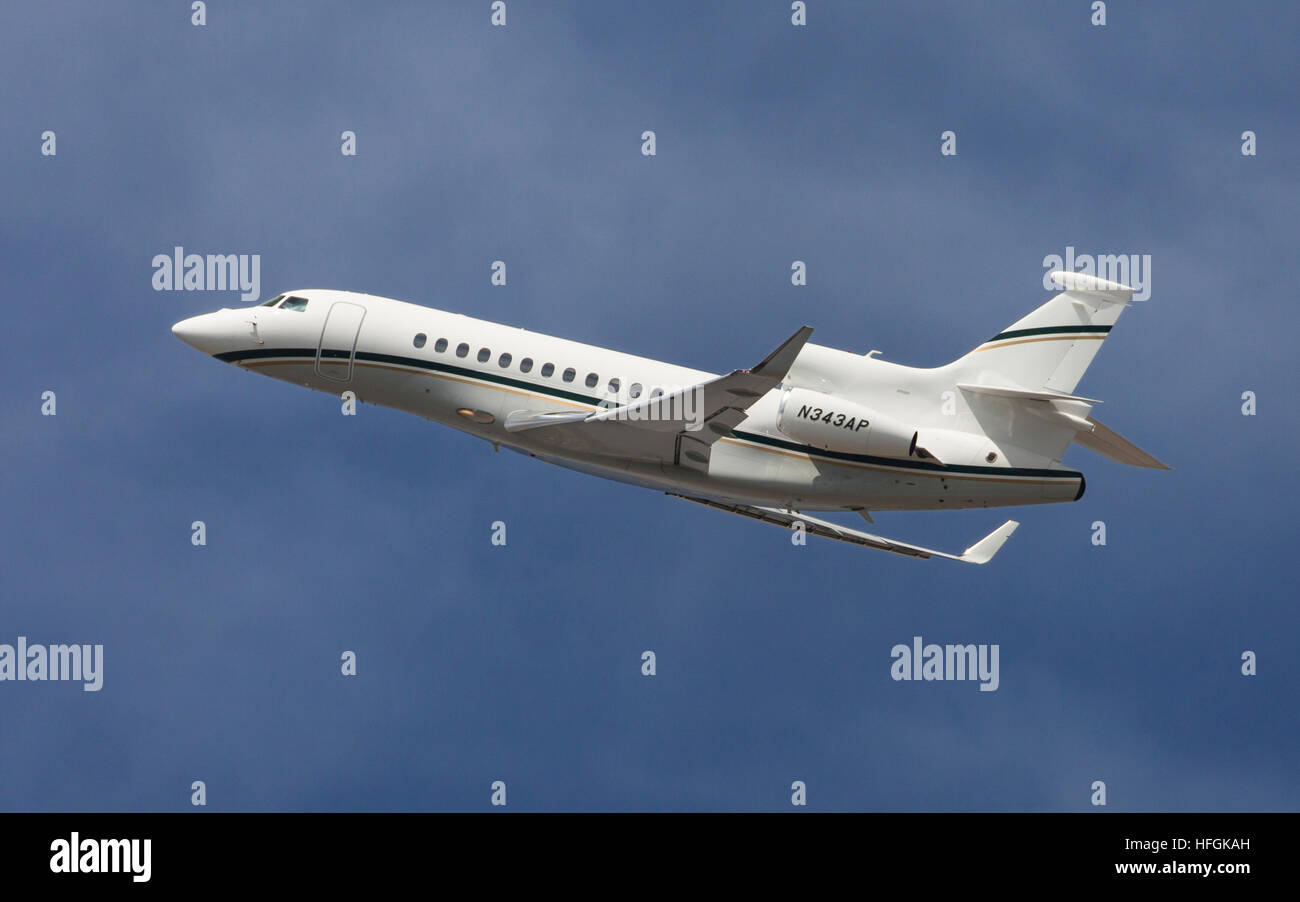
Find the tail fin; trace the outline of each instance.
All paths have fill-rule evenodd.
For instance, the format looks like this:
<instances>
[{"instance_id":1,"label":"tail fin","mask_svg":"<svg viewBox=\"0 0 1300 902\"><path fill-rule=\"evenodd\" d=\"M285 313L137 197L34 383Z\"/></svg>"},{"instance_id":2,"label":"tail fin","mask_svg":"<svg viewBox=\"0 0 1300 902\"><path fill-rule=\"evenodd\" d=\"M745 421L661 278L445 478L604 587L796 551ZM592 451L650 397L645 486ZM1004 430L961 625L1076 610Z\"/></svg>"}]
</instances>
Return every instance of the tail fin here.
<instances>
[{"instance_id":1,"label":"tail fin","mask_svg":"<svg viewBox=\"0 0 1300 902\"><path fill-rule=\"evenodd\" d=\"M1065 290L955 362L961 382L1013 386L1035 391L1043 390L1071 395L1111 328L1130 301L1134 291L1131 287L1083 273L1053 271L1048 275Z\"/></svg>"}]
</instances>

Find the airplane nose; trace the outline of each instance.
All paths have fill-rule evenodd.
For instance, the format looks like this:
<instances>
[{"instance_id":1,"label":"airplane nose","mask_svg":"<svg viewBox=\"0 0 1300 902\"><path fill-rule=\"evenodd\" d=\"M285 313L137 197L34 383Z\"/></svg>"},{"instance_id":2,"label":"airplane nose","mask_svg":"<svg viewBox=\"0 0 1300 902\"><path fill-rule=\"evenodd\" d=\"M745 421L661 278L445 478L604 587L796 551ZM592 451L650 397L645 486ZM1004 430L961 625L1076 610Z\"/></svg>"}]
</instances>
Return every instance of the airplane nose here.
<instances>
[{"instance_id":1,"label":"airplane nose","mask_svg":"<svg viewBox=\"0 0 1300 902\"><path fill-rule=\"evenodd\" d=\"M224 330L217 324L215 314L204 314L179 321L171 327L173 334L192 347L209 354L219 353L225 341Z\"/></svg>"}]
</instances>

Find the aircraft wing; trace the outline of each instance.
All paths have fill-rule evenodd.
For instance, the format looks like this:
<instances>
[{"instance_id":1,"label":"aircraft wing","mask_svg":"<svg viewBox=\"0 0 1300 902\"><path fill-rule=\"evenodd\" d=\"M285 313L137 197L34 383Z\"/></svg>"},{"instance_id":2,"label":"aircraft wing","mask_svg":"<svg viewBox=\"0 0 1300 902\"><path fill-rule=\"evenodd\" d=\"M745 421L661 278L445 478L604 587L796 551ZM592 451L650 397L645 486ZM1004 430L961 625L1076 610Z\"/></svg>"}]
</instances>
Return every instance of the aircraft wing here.
<instances>
[{"instance_id":1,"label":"aircraft wing","mask_svg":"<svg viewBox=\"0 0 1300 902\"><path fill-rule=\"evenodd\" d=\"M791 529L796 522L801 522L809 534L899 554L925 559L935 556L968 563L983 564L989 562L1019 525L1017 521L1008 521L958 555L951 554L866 533L798 512L753 506L673 493L667 493L675 497Z\"/></svg>"},{"instance_id":2,"label":"aircraft wing","mask_svg":"<svg viewBox=\"0 0 1300 902\"><path fill-rule=\"evenodd\" d=\"M748 408L782 381L813 331L805 325L753 369L741 370L658 397L639 399L628 405L586 413L570 411L546 412L515 411L506 417L503 425L509 433L538 430L536 438L561 450L617 456L631 460L677 465L707 473L711 445L745 420Z\"/></svg>"}]
</instances>

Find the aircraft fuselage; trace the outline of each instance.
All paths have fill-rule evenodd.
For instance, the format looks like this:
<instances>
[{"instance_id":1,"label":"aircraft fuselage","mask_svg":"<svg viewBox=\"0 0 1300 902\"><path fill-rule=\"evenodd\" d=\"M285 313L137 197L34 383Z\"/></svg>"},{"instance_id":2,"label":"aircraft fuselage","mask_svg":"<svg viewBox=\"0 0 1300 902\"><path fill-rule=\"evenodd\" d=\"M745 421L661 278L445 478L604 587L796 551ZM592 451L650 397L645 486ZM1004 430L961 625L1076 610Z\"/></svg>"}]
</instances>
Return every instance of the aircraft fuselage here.
<instances>
[{"instance_id":1,"label":"aircraft fuselage","mask_svg":"<svg viewBox=\"0 0 1300 902\"><path fill-rule=\"evenodd\" d=\"M547 436L547 428L513 432L504 427L510 414L595 411L661 390L691 386L716 378L715 374L391 299L349 292L310 289L281 296L306 303L221 310L179 322L172 330L188 343L221 360L267 376L338 396L350 391L362 402L406 411L507 448L572 469L664 491L788 509L877 511L986 507L1072 501L1082 493L1083 475L1050 460L1009 461L1015 456L990 446L991 464L980 447L976 463L889 457L820 447L793 439L778 426L783 390L772 390L748 407L746 419L714 442L706 470L569 448ZM809 344L790 371L785 384L825 391L828 367L851 365L868 379L878 371L882 394L908 395L906 367ZM853 419L829 409L819 416L830 426L858 431Z\"/></svg>"}]
</instances>

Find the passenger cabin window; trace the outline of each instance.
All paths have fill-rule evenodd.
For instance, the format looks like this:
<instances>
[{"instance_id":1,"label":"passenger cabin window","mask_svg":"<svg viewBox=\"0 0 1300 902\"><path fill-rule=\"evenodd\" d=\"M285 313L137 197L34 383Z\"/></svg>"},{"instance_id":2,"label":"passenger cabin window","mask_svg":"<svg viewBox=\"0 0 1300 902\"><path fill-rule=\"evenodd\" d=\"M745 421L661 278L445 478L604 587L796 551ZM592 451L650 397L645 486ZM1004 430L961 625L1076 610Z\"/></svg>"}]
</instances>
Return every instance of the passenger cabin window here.
<instances>
[{"instance_id":1,"label":"passenger cabin window","mask_svg":"<svg viewBox=\"0 0 1300 902\"><path fill-rule=\"evenodd\" d=\"M262 303L260 306L265 306L272 307L279 303L285 296L284 294L280 294Z\"/></svg>"},{"instance_id":2,"label":"passenger cabin window","mask_svg":"<svg viewBox=\"0 0 1300 902\"><path fill-rule=\"evenodd\" d=\"M571 367L565 369L562 376L563 381L567 383L573 381L576 376L576 370Z\"/></svg>"},{"instance_id":3,"label":"passenger cabin window","mask_svg":"<svg viewBox=\"0 0 1300 902\"><path fill-rule=\"evenodd\" d=\"M443 353L446 349L448 345L448 340L444 338L440 338L435 342L434 349L437 353Z\"/></svg>"},{"instance_id":4,"label":"passenger cabin window","mask_svg":"<svg viewBox=\"0 0 1300 902\"><path fill-rule=\"evenodd\" d=\"M547 378L551 377L555 369L554 364L548 362L543 365L540 372L542 376Z\"/></svg>"},{"instance_id":5,"label":"passenger cabin window","mask_svg":"<svg viewBox=\"0 0 1300 902\"><path fill-rule=\"evenodd\" d=\"M279 309L286 310L305 311L308 303L307 299L299 297L289 296L283 303Z\"/></svg>"},{"instance_id":6,"label":"passenger cabin window","mask_svg":"<svg viewBox=\"0 0 1300 902\"><path fill-rule=\"evenodd\" d=\"M481 348L477 355L478 362L483 363L488 361L491 356L490 350L486 348Z\"/></svg>"},{"instance_id":7,"label":"passenger cabin window","mask_svg":"<svg viewBox=\"0 0 1300 902\"><path fill-rule=\"evenodd\" d=\"M524 373L530 372L533 366L533 360L530 358L523 358L520 363L520 371Z\"/></svg>"},{"instance_id":8,"label":"passenger cabin window","mask_svg":"<svg viewBox=\"0 0 1300 902\"><path fill-rule=\"evenodd\" d=\"M469 351L469 345L465 343L458 344L456 351L456 356L462 358L466 357Z\"/></svg>"},{"instance_id":9,"label":"passenger cabin window","mask_svg":"<svg viewBox=\"0 0 1300 902\"><path fill-rule=\"evenodd\" d=\"M630 398L634 399L639 398L642 392L642 386L638 383L634 383L630 386L629 393Z\"/></svg>"},{"instance_id":10,"label":"passenger cabin window","mask_svg":"<svg viewBox=\"0 0 1300 902\"><path fill-rule=\"evenodd\" d=\"M599 376L595 373L590 373L586 376L585 385L589 388L593 388L599 383Z\"/></svg>"},{"instance_id":11,"label":"passenger cabin window","mask_svg":"<svg viewBox=\"0 0 1300 902\"><path fill-rule=\"evenodd\" d=\"M427 336L423 333L417 333L412 341L415 348L423 348L427 341Z\"/></svg>"},{"instance_id":12,"label":"passenger cabin window","mask_svg":"<svg viewBox=\"0 0 1300 902\"><path fill-rule=\"evenodd\" d=\"M649 395L649 399L659 398L663 393L661 388L655 387L657 388L652 389Z\"/></svg>"},{"instance_id":13,"label":"passenger cabin window","mask_svg":"<svg viewBox=\"0 0 1300 902\"><path fill-rule=\"evenodd\" d=\"M500 367L505 368L509 367L512 360L512 355L508 353L504 353L500 355L498 363Z\"/></svg>"},{"instance_id":14,"label":"passenger cabin window","mask_svg":"<svg viewBox=\"0 0 1300 902\"><path fill-rule=\"evenodd\" d=\"M617 378L612 378L608 384L608 390L610 393L617 394L621 386L621 381Z\"/></svg>"}]
</instances>

